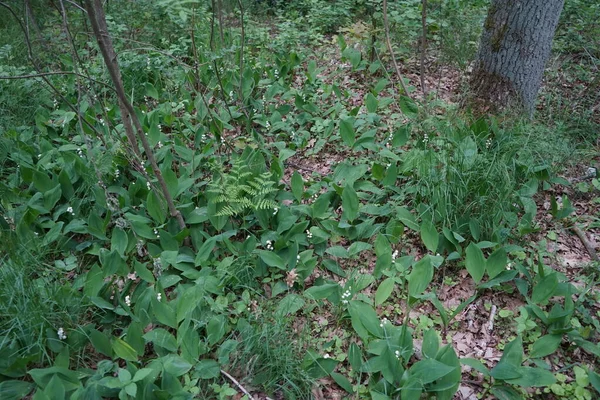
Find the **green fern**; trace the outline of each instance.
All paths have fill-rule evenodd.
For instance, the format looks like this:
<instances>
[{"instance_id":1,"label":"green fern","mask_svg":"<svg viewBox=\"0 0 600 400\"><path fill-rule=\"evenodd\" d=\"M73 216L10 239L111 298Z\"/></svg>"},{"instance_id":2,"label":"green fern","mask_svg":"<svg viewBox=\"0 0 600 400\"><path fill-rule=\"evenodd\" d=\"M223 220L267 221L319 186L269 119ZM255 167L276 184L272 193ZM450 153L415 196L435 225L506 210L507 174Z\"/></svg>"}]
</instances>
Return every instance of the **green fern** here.
<instances>
[{"instance_id":1,"label":"green fern","mask_svg":"<svg viewBox=\"0 0 600 400\"><path fill-rule=\"evenodd\" d=\"M271 209L275 209L279 206L273 199L273 195L277 192L276 183L271 180L271 174L267 172L257 175L253 174L250 170L237 159L228 173L223 175L216 181L210 184L207 191L211 202L217 204L217 211L216 216L236 216L251 211Z\"/></svg>"}]
</instances>

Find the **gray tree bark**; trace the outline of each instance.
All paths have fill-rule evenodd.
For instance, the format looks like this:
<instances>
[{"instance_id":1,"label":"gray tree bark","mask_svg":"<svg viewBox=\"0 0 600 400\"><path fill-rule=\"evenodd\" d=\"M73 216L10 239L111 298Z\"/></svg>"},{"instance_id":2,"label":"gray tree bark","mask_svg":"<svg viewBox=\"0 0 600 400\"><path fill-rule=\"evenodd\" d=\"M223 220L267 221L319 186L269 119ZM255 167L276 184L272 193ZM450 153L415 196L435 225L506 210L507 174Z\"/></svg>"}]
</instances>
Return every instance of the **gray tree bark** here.
<instances>
[{"instance_id":1,"label":"gray tree bark","mask_svg":"<svg viewBox=\"0 0 600 400\"><path fill-rule=\"evenodd\" d=\"M492 0L484 26L476 62L471 80L471 90L473 103L479 110L495 110L514 105L531 115L535 106L535 102L541 83L545 66L551 51L552 41L565 0Z\"/></svg>"}]
</instances>

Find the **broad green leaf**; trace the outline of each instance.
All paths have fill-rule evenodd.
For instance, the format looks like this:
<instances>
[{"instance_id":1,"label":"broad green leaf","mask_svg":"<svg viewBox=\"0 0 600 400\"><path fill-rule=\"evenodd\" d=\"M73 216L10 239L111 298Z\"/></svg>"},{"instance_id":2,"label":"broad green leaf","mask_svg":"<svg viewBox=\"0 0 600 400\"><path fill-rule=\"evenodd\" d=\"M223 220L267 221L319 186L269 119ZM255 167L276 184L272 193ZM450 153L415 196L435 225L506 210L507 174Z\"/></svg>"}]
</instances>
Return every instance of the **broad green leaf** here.
<instances>
[{"instance_id":1,"label":"broad green leaf","mask_svg":"<svg viewBox=\"0 0 600 400\"><path fill-rule=\"evenodd\" d=\"M547 335L543 336L535 341L533 345L532 351L530 355L531 358L538 358L547 356L555 352L560 344L562 340L562 334L556 334L554 335Z\"/></svg>"},{"instance_id":2,"label":"broad green leaf","mask_svg":"<svg viewBox=\"0 0 600 400\"><path fill-rule=\"evenodd\" d=\"M421 238L424 244L428 250L434 253L436 252L439 242L439 234L431 221L427 220L422 223L420 229Z\"/></svg>"},{"instance_id":3,"label":"broad green leaf","mask_svg":"<svg viewBox=\"0 0 600 400\"><path fill-rule=\"evenodd\" d=\"M348 249L348 255L351 257L356 255L366 250L369 250L373 247L368 243L359 241L351 244Z\"/></svg>"},{"instance_id":4,"label":"broad green leaf","mask_svg":"<svg viewBox=\"0 0 600 400\"><path fill-rule=\"evenodd\" d=\"M148 342L152 342L156 346L158 346L172 352L177 352L178 348L177 342L174 336L170 333L164 329L160 328L156 328L146 333L143 337Z\"/></svg>"},{"instance_id":5,"label":"broad green leaf","mask_svg":"<svg viewBox=\"0 0 600 400\"><path fill-rule=\"evenodd\" d=\"M552 372L545 370L541 368L536 368L523 366L518 368L518 372L519 372L521 376L515 379L508 379L507 382L516 385L524 387L543 387L551 385L555 383L556 379L552 373Z\"/></svg>"},{"instance_id":6,"label":"broad green leaf","mask_svg":"<svg viewBox=\"0 0 600 400\"><path fill-rule=\"evenodd\" d=\"M546 302L555 292L558 286L558 277L556 273L551 273L543 278L534 286L531 297L532 302L538 304Z\"/></svg>"},{"instance_id":7,"label":"broad green leaf","mask_svg":"<svg viewBox=\"0 0 600 400\"><path fill-rule=\"evenodd\" d=\"M395 284L395 280L392 278L387 278L381 283L376 292L375 297L375 305L377 306L383 304L389 297L393 291Z\"/></svg>"},{"instance_id":8,"label":"broad green leaf","mask_svg":"<svg viewBox=\"0 0 600 400\"><path fill-rule=\"evenodd\" d=\"M291 189L294 196L298 202L301 202L303 196L304 190L304 184L302 176L297 172L299 171L294 171L294 172L291 179Z\"/></svg>"},{"instance_id":9,"label":"broad green leaf","mask_svg":"<svg viewBox=\"0 0 600 400\"><path fill-rule=\"evenodd\" d=\"M516 379L522 376L521 375L517 367L508 363L500 361L490 372L490 374L494 379L501 380Z\"/></svg>"},{"instance_id":10,"label":"broad green leaf","mask_svg":"<svg viewBox=\"0 0 600 400\"><path fill-rule=\"evenodd\" d=\"M334 380L337 384L349 393L353 393L353 387L349 380L343 375L335 372L332 372L330 375Z\"/></svg>"},{"instance_id":11,"label":"broad green leaf","mask_svg":"<svg viewBox=\"0 0 600 400\"><path fill-rule=\"evenodd\" d=\"M148 213L153 219L159 225L164 223L166 218L166 213L164 209L163 204L154 191L149 191L147 198L147 207Z\"/></svg>"},{"instance_id":12,"label":"broad green leaf","mask_svg":"<svg viewBox=\"0 0 600 400\"><path fill-rule=\"evenodd\" d=\"M298 311L304 307L305 303L304 299L299 295L294 293L290 293L282 299L280 300L276 310L275 314L279 316L285 316L290 314L294 314Z\"/></svg>"},{"instance_id":13,"label":"broad green leaf","mask_svg":"<svg viewBox=\"0 0 600 400\"><path fill-rule=\"evenodd\" d=\"M259 256L263 262L265 262L268 266L275 267L285 270L286 268L286 263L280 256L275 253L271 251L261 250L256 250L256 252Z\"/></svg>"},{"instance_id":14,"label":"broad green leaf","mask_svg":"<svg viewBox=\"0 0 600 400\"><path fill-rule=\"evenodd\" d=\"M376 113L378 108L378 101L376 97L371 93L368 93L365 99L366 108L369 113Z\"/></svg>"},{"instance_id":15,"label":"broad green leaf","mask_svg":"<svg viewBox=\"0 0 600 400\"><path fill-rule=\"evenodd\" d=\"M523 395L513 387L506 385L499 386L492 386L490 392L499 400L523 400Z\"/></svg>"},{"instance_id":16,"label":"broad green leaf","mask_svg":"<svg viewBox=\"0 0 600 400\"><path fill-rule=\"evenodd\" d=\"M421 294L426 290L432 279L433 275L433 268L431 260L428 256L425 256L414 265L411 272L407 278L409 285L409 295L414 297Z\"/></svg>"},{"instance_id":17,"label":"broad green leaf","mask_svg":"<svg viewBox=\"0 0 600 400\"><path fill-rule=\"evenodd\" d=\"M170 354L161 359L165 372L166 372L176 377L178 377L188 372L192 368L192 364L191 364L181 357L174 354Z\"/></svg>"},{"instance_id":18,"label":"broad green leaf","mask_svg":"<svg viewBox=\"0 0 600 400\"><path fill-rule=\"evenodd\" d=\"M129 239L127 235L123 230L115 227L112 231L111 242L111 250L115 250L124 258L128 243Z\"/></svg>"},{"instance_id":19,"label":"broad green leaf","mask_svg":"<svg viewBox=\"0 0 600 400\"><path fill-rule=\"evenodd\" d=\"M398 219L407 227L415 231L419 231L420 227L416 220L415 216L407 209L403 207L398 207L396 210Z\"/></svg>"},{"instance_id":20,"label":"broad green leaf","mask_svg":"<svg viewBox=\"0 0 600 400\"><path fill-rule=\"evenodd\" d=\"M481 250L473 242L466 248L466 258L465 265L467 270L475 282L476 284L480 281L484 274L485 270L485 265L486 261L484 256Z\"/></svg>"},{"instance_id":21,"label":"broad green leaf","mask_svg":"<svg viewBox=\"0 0 600 400\"><path fill-rule=\"evenodd\" d=\"M221 340L225 334L227 329L227 324L224 315L214 315L209 321L206 329L207 333L207 338L209 346L213 346Z\"/></svg>"},{"instance_id":22,"label":"broad green leaf","mask_svg":"<svg viewBox=\"0 0 600 400\"><path fill-rule=\"evenodd\" d=\"M437 400L452 400L460 385L462 373L461 372L460 362L451 344L443 346L438 352L436 359L444 364L454 368L454 370L437 381L433 384L429 386L428 391L435 392L436 394Z\"/></svg>"},{"instance_id":23,"label":"broad green leaf","mask_svg":"<svg viewBox=\"0 0 600 400\"><path fill-rule=\"evenodd\" d=\"M450 366L440 362L434 359L426 359L416 363L410 368L409 372L411 376L419 380L423 384L434 382L435 380L439 379L455 370L456 367Z\"/></svg>"},{"instance_id":24,"label":"broad green leaf","mask_svg":"<svg viewBox=\"0 0 600 400\"><path fill-rule=\"evenodd\" d=\"M359 199L352 185L346 185L343 190L342 195L342 202L343 214L348 221L353 221L358 215L359 203Z\"/></svg>"},{"instance_id":25,"label":"broad green leaf","mask_svg":"<svg viewBox=\"0 0 600 400\"><path fill-rule=\"evenodd\" d=\"M363 362L362 357L362 353L360 347L354 343L351 343L348 350L348 360L354 371L360 371Z\"/></svg>"},{"instance_id":26,"label":"broad green leaf","mask_svg":"<svg viewBox=\"0 0 600 400\"><path fill-rule=\"evenodd\" d=\"M329 284L325 284L318 286L313 286L308 289L304 291L304 295L309 298L315 300L324 299L339 291L341 287L336 283L331 283Z\"/></svg>"},{"instance_id":27,"label":"broad green leaf","mask_svg":"<svg viewBox=\"0 0 600 400\"><path fill-rule=\"evenodd\" d=\"M151 284L155 282L155 279L153 274L145 265L141 263L137 260L134 260L134 270L141 279Z\"/></svg>"},{"instance_id":28,"label":"broad green leaf","mask_svg":"<svg viewBox=\"0 0 600 400\"><path fill-rule=\"evenodd\" d=\"M137 386L135 383L131 382L124 387L125 392L130 396L133 397L135 397L137 393Z\"/></svg>"},{"instance_id":29,"label":"broad green leaf","mask_svg":"<svg viewBox=\"0 0 600 400\"><path fill-rule=\"evenodd\" d=\"M416 104L413 100L408 97L404 95L401 95L400 98L399 105L402 112L406 117L410 118L414 118L419 115L418 114L418 108Z\"/></svg>"},{"instance_id":30,"label":"broad green leaf","mask_svg":"<svg viewBox=\"0 0 600 400\"><path fill-rule=\"evenodd\" d=\"M7 380L0 383L0 394L2 398L6 400L20 400L26 398L29 393L33 390L35 386L33 383L20 380Z\"/></svg>"},{"instance_id":31,"label":"broad green leaf","mask_svg":"<svg viewBox=\"0 0 600 400\"><path fill-rule=\"evenodd\" d=\"M112 342L112 348L116 356L124 360L133 362L137 361L138 357L137 352L126 342L119 338L114 338Z\"/></svg>"},{"instance_id":32,"label":"broad green leaf","mask_svg":"<svg viewBox=\"0 0 600 400\"><path fill-rule=\"evenodd\" d=\"M344 258L349 258L349 255L348 250L341 246L331 246L333 247L329 247L326 251L326 253L331 255L335 257Z\"/></svg>"},{"instance_id":33,"label":"broad green leaf","mask_svg":"<svg viewBox=\"0 0 600 400\"><path fill-rule=\"evenodd\" d=\"M349 303L348 310L350 314L353 327L356 329L356 324L361 326L372 335L376 337L381 337L382 332L381 323L373 307L361 301L355 300L351 300ZM359 336L361 332L364 336L364 331L360 331Z\"/></svg>"},{"instance_id":34,"label":"broad green leaf","mask_svg":"<svg viewBox=\"0 0 600 400\"><path fill-rule=\"evenodd\" d=\"M591 384L595 390L599 393L600 393L600 374L597 373L590 368L588 371L588 377Z\"/></svg>"},{"instance_id":35,"label":"broad green leaf","mask_svg":"<svg viewBox=\"0 0 600 400\"><path fill-rule=\"evenodd\" d=\"M95 329L91 329L89 334L90 336L90 340L96 351L109 357L113 356L112 346L109 338L103 333Z\"/></svg>"},{"instance_id":36,"label":"broad green leaf","mask_svg":"<svg viewBox=\"0 0 600 400\"><path fill-rule=\"evenodd\" d=\"M66 399L65 393L66 394L65 386L61 380L58 375L54 375L48 384L44 389L44 394L48 396L48 398L53 399Z\"/></svg>"},{"instance_id":37,"label":"broad green leaf","mask_svg":"<svg viewBox=\"0 0 600 400\"><path fill-rule=\"evenodd\" d=\"M516 368L522 364L523 358L523 344L521 336L517 336L515 339L510 342L505 346L503 354L501 358L500 363L505 363Z\"/></svg>"},{"instance_id":38,"label":"broad green leaf","mask_svg":"<svg viewBox=\"0 0 600 400\"><path fill-rule=\"evenodd\" d=\"M196 366L195 369L201 379L213 379L220 376L220 367L218 363L213 360L208 359L206 360L200 360Z\"/></svg>"},{"instance_id":39,"label":"broad green leaf","mask_svg":"<svg viewBox=\"0 0 600 400\"><path fill-rule=\"evenodd\" d=\"M350 117L339 121L339 127L340 131L340 135L345 144L350 147L354 145L356 138L356 134L354 128L354 118Z\"/></svg>"},{"instance_id":40,"label":"broad green leaf","mask_svg":"<svg viewBox=\"0 0 600 400\"><path fill-rule=\"evenodd\" d=\"M486 268L488 275L490 279L494 278L502 272L506 270L506 266L508 261L507 256L506 250L503 248L499 248L493 253L489 257L486 262Z\"/></svg>"},{"instance_id":41,"label":"broad green leaf","mask_svg":"<svg viewBox=\"0 0 600 400\"><path fill-rule=\"evenodd\" d=\"M423 339L422 348L422 352L425 357L430 358L435 358L438 352L439 348L439 344L440 344L438 335L435 329L431 328L425 332Z\"/></svg>"},{"instance_id":42,"label":"broad green leaf","mask_svg":"<svg viewBox=\"0 0 600 400\"><path fill-rule=\"evenodd\" d=\"M393 147L400 147L405 145L408 141L411 129L411 126L408 124L402 126L395 130L394 135L393 133L392 143Z\"/></svg>"},{"instance_id":43,"label":"broad green leaf","mask_svg":"<svg viewBox=\"0 0 600 400\"><path fill-rule=\"evenodd\" d=\"M477 371L481 373L485 376L489 376L490 372L488 368L480 361L476 359L470 358L461 358L460 361L461 364L469 366Z\"/></svg>"}]
</instances>

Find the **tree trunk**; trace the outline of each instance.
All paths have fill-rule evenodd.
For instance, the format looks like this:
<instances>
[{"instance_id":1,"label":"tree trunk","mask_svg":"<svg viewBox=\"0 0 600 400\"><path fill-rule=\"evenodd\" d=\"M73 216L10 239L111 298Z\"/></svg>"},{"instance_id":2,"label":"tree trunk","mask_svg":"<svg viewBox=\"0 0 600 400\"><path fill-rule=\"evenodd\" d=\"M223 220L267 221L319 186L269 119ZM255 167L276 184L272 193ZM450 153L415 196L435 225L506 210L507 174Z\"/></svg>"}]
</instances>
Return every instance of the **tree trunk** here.
<instances>
[{"instance_id":1,"label":"tree trunk","mask_svg":"<svg viewBox=\"0 0 600 400\"><path fill-rule=\"evenodd\" d=\"M471 80L472 101L475 107L481 110L497 110L510 105L514 105L531 115L534 109L536 97L540 87L545 65L550 54L553 38L565 0L492 0L484 26L476 62Z\"/></svg>"}]
</instances>

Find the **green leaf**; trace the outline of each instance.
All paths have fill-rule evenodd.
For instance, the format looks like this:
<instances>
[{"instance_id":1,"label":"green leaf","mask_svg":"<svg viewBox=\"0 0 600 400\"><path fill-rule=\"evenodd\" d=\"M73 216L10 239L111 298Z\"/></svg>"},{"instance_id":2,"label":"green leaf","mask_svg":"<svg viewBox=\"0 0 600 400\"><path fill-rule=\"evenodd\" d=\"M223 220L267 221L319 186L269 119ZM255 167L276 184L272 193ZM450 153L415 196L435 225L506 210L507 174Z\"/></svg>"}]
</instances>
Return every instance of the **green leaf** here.
<instances>
[{"instance_id":1,"label":"green leaf","mask_svg":"<svg viewBox=\"0 0 600 400\"><path fill-rule=\"evenodd\" d=\"M364 251L371 249L373 247L368 243L359 241L351 244L348 249L348 255L351 257L356 255Z\"/></svg>"},{"instance_id":2,"label":"green leaf","mask_svg":"<svg viewBox=\"0 0 600 400\"><path fill-rule=\"evenodd\" d=\"M494 278L502 272L506 270L506 266L508 261L507 256L506 250L503 248L499 248L493 253L489 257L486 262L486 268L488 275L490 279Z\"/></svg>"},{"instance_id":3,"label":"green leaf","mask_svg":"<svg viewBox=\"0 0 600 400\"><path fill-rule=\"evenodd\" d=\"M465 265L467 270L475 282L476 284L480 281L484 274L486 261L484 257L483 253L473 242L466 248L466 258Z\"/></svg>"},{"instance_id":4,"label":"green leaf","mask_svg":"<svg viewBox=\"0 0 600 400\"><path fill-rule=\"evenodd\" d=\"M340 290L340 286L336 283L332 283L328 284L324 284L319 286L313 286L308 289L304 291L304 295L307 297L315 300L324 299L330 296Z\"/></svg>"},{"instance_id":5,"label":"green leaf","mask_svg":"<svg viewBox=\"0 0 600 400\"><path fill-rule=\"evenodd\" d=\"M129 396L134 397L136 396L137 392L137 386L134 382L127 384L124 388L125 391Z\"/></svg>"},{"instance_id":6,"label":"green leaf","mask_svg":"<svg viewBox=\"0 0 600 400\"><path fill-rule=\"evenodd\" d=\"M376 113L378 108L378 101L376 97L371 93L368 93L365 99L365 103L367 108L368 113Z\"/></svg>"},{"instance_id":7,"label":"green leaf","mask_svg":"<svg viewBox=\"0 0 600 400\"><path fill-rule=\"evenodd\" d=\"M597 373L590 368L588 371L588 377L591 384L595 390L599 393L600 393L600 374Z\"/></svg>"},{"instance_id":8,"label":"green leaf","mask_svg":"<svg viewBox=\"0 0 600 400\"><path fill-rule=\"evenodd\" d=\"M388 299L392 292L395 286L395 280L392 278L387 278L381 283L376 292L375 297L375 305L377 306L382 304Z\"/></svg>"},{"instance_id":9,"label":"green leaf","mask_svg":"<svg viewBox=\"0 0 600 400\"><path fill-rule=\"evenodd\" d=\"M406 96L402 95L400 98L399 105L402 112L407 118L414 118L418 116L418 108L416 104L413 100Z\"/></svg>"},{"instance_id":10,"label":"green leaf","mask_svg":"<svg viewBox=\"0 0 600 400\"><path fill-rule=\"evenodd\" d=\"M214 315L209 321L206 329L207 333L207 338L209 346L213 346L221 340L226 333L227 325L225 318L221 315Z\"/></svg>"},{"instance_id":11,"label":"green leaf","mask_svg":"<svg viewBox=\"0 0 600 400\"><path fill-rule=\"evenodd\" d=\"M434 359L426 359L416 363L410 368L409 372L411 376L418 380L423 384L434 382L436 380L441 378L455 370L456 367L450 366L440 362Z\"/></svg>"},{"instance_id":12,"label":"green leaf","mask_svg":"<svg viewBox=\"0 0 600 400\"><path fill-rule=\"evenodd\" d=\"M96 351L109 357L113 356L112 346L109 338L104 334L95 329L90 329L90 340Z\"/></svg>"},{"instance_id":13,"label":"green leaf","mask_svg":"<svg viewBox=\"0 0 600 400\"><path fill-rule=\"evenodd\" d=\"M392 142L393 147L400 147L405 145L408 141L410 133L411 128L409 124L400 127L400 128L396 129L393 135Z\"/></svg>"},{"instance_id":14,"label":"green leaf","mask_svg":"<svg viewBox=\"0 0 600 400\"><path fill-rule=\"evenodd\" d=\"M542 387L551 385L555 383L556 379L552 373L552 372L539 368L527 367L523 366L518 368L518 372L519 372L521 376L515 379L508 379L507 382L512 384L517 385L524 387Z\"/></svg>"},{"instance_id":15,"label":"green leaf","mask_svg":"<svg viewBox=\"0 0 600 400\"><path fill-rule=\"evenodd\" d=\"M358 68L360 64L362 56L361 52L351 47L345 47L345 48L342 53L343 57L347 58L351 63L353 68L354 69ZM338 38L340 37L339 35Z\"/></svg>"},{"instance_id":16,"label":"green leaf","mask_svg":"<svg viewBox=\"0 0 600 400\"><path fill-rule=\"evenodd\" d=\"M438 352L439 348L439 344L440 344L438 335L435 329L431 328L425 332L423 339L422 348L422 352L425 357L430 358L435 358Z\"/></svg>"},{"instance_id":17,"label":"green leaf","mask_svg":"<svg viewBox=\"0 0 600 400\"><path fill-rule=\"evenodd\" d=\"M489 376L490 372L488 368L480 361L476 359L470 358L461 358L460 361L461 364L469 366L477 371L481 373L485 376Z\"/></svg>"},{"instance_id":18,"label":"green leaf","mask_svg":"<svg viewBox=\"0 0 600 400\"><path fill-rule=\"evenodd\" d=\"M348 310L350 314L352 325L359 335L364 341L366 338L365 333L367 332L376 337L381 337L382 332L381 323L373 307L361 301L351 300L349 303Z\"/></svg>"},{"instance_id":19,"label":"green leaf","mask_svg":"<svg viewBox=\"0 0 600 400\"><path fill-rule=\"evenodd\" d=\"M302 176L297 172L299 171L294 171L294 172L291 179L291 189L294 196L298 202L301 202L303 196L304 190L304 184Z\"/></svg>"},{"instance_id":20,"label":"green leaf","mask_svg":"<svg viewBox=\"0 0 600 400\"><path fill-rule=\"evenodd\" d=\"M557 334L553 335L547 335L543 336L535 341L533 345L532 351L530 354L530 358L539 358L547 356L555 352L560 344L562 340L562 335Z\"/></svg>"},{"instance_id":21,"label":"green leaf","mask_svg":"<svg viewBox=\"0 0 600 400\"><path fill-rule=\"evenodd\" d=\"M362 353L360 347L354 343L351 343L348 350L348 360L354 371L359 371L361 370L362 362L363 362L362 357Z\"/></svg>"},{"instance_id":22,"label":"green leaf","mask_svg":"<svg viewBox=\"0 0 600 400\"><path fill-rule=\"evenodd\" d=\"M505 363L516 368L522 364L523 358L523 344L521 336L517 336L515 339L510 342L505 346L503 354L499 363Z\"/></svg>"},{"instance_id":23,"label":"green leaf","mask_svg":"<svg viewBox=\"0 0 600 400\"><path fill-rule=\"evenodd\" d=\"M148 213L156 223L160 225L164 223L166 218L166 213L162 203L154 191L149 191L147 198L147 207Z\"/></svg>"},{"instance_id":24,"label":"green leaf","mask_svg":"<svg viewBox=\"0 0 600 400\"><path fill-rule=\"evenodd\" d=\"M339 121L339 127L340 131L340 135L345 144L351 147L354 145L356 138L356 134L354 128L354 118L350 117Z\"/></svg>"},{"instance_id":25,"label":"green leaf","mask_svg":"<svg viewBox=\"0 0 600 400\"><path fill-rule=\"evenodd\" d=\"M207 359L208 360L202 360L196 365L195 370L200 378L201 379L212 379L217 378L220 374L220 366L216 361Z\"/></svg>"},{"instance_id":26,"label":"green leaf","mask_svg":"<svg viewBox=\"0 0 600 400\"><path fill-rule=\"evenodd\" d=\"M298 311L304 307L305 303L304 299L300 295L293 293L289 294L279 301L275 314L278 316L285 316L290 314L294 314Z\"/></svg>"},{"instance_id":27,"label":"green leaf","mask_svg":"<svg viewBox=\"0 0 600 400\"><path fill-rule=\"evenodd\" d=\"M183 375L189 371L193 367L190 363L181 357L173 354L171 354L166 356L161 359L163 364L164 371L176 377Z\"/></svg>"},{"instance_id":28,"label":"green leaf","mask_svg":"<svg viewBox=\"0 0 600 400\"><path fill-rule=\"evenodd\" d=\"M427 249L432 252L435 253L437 249L439 242L439 234L436 229L432 222L427 220L422 223L420 229L421 238Z\"/></svg>"},{"instance_id":29,"label":"green leaf","mask_svg":"<svg viewBox=\"0 0 600 400\"><path fill-rule=\"evenodd\" d=\"M112 342L112 348L116 356L124 360L129 361L136 362L138 358L137 352L126 342L119 338L114 338Z\"/></svg>"},{"instance_id":30,"label":"green leaf","mask_svg":"<svg viewBox=\"0 0 600 400\"><path fill-rule=\"evenodd\" d=\"M531 297L532 302L538 304L546 302L555 292L558 286L558 276L555 272L547 275L543 278L534 286Z\"/></svg>"},{"instance_id":31,"label":"green leaf","mask_svg":"<svg viewBox=\"0 0 600 400\"><path fill-rule=\"evenodd\" d=\"M149 283L153 284L155 281L155 279L153 274L145 265L141 263L137 260L135 260L134 263L134 269L138 276L143 280Z\"/></svg>"},{"instance_id":32,"label":"green leaf","mask_svg":"<svg viewBox=\"0 0 600 400\"><path fill-rule=\"evenodd\" d=\"M515 379L520 377L521 375L518 370L518 367L505 362L500 362L490 371L490 375L494 378L498 380L502 380Z\"/></svg>"},{"instance_id":33,"label":"green leaf","mask_svg":"<svg viewBox=\"0 0 600 400\"><path fill-rule=\"evenodd\" d=\"M28 394L34 389L35 385L32 383L19 380L7 380L0 383L0 397L5 400L20 400L27 397Z\"/></svg>"},{"instance_id":34,"label":"green leaf","mask_svg":"<svg viewBox=\"0 0 600 400\"><path fill-rule=\"evenodd\" d=\"M353 221L358 215L359 204L359 200L357 195L352 185L347 184L344 188L342 194L342 200L343 216L349 221Z\"/></svg>"},{"instance_id":35,"label":"green leaf","mask_svg":"<svg viewBox=\"0 0 600 400\"><path fill-rule=\"evenodd\" d=\"M424 292L431 281L433 276L433 266L429 257L425 256L414 265L411 272L407 278L409 285L409 295L414 297Z\"/></svg>"},{"instance_id":36,"label":"green leaf","mask_svg":"<svg viewBox=\"0 0 600 400\"><path fill-rule=\"evenodd\" d=\"M152 373L154 372L154 370L150 368L143 368L136 371L136 372L132 380L133 382L137 382L142 380L144 379Z\"/></svg>"},{"instance_id":37,"label":"green leaf","mask_svg":"<svg viewBox=\"0 0 600 400\"><path fill-rule=\"evenodd\" d=\"M159 100L159 96L158 92L154 86L151 83L147 82L145 83L146 95L146 96L151 97L157 100Z\"/></svg>"},{"instance_id":38,"label":"green leaf","mask_svg":"<svg viewBox=\"0 0 600 400\"><path fill-rule=\"evenodd\" d=\"M156 346L158 346L172 352L177 352L178 348L177 341L173 335L164 329L160 328L156 328L146 333L143 337L147 342L152 342Z\"/></svg>"},{"instance_id":39,"label":"green leaf","mask_svg":"<svg viewBox=\"0 0 600 400\"><path fill-rule=\"evenodd\" d=\"M326 251L326 253L335 256L333 257L345 258L349 258L349 255L348 250L341 246L331 246L333 247L329 247Z\"/></svg>"},{"instance_id":40,"label":"green leaf","mask_svg":"<svg viewBox=\"0 0 600 400\"><path fill-rule=\"evenodd\" d=\"M115 250L124 258L128 243L129 239L126 233L122 229L116 228L112 230L111 243L111 250Z\"/></svg>"},{"instance_id":41,"label":"green leaf","mask_svg":"<svg viewBox=\"0 0 600 400\"><path fill-rule=\"evenodd\" d=\"M263 262L265 262L268 266L275 267L286 270L286 262L279 256L275 253L271 251L263 250L256 250L256 252L259 256Z\"/></svg>"},{"instance_id":42,"label":"green leaf","mask_svg":"<svg viewBox=\"0 0 600 400\"><path fill-rule=\"evenodd\" d=\"M518 391L512 387L507 385L503 385L499 386L493 386L490 391L498 400L523 400L523 395Z\"/></svg>"},{"instance_id":43,"label":"green leaf","mask_svg":"<svg viewBox=\"0 0 600 400\"><path fill-rule=\"evenodd\" d=\"M403 207L398 207L396 210L398 219L407 227L415 231L419 231L420 227L416 220L415 216L407 209Z\"/></svg>"},{"instance_id":44,"label":"green leaf","mask_svg":"<svg viewBox=\"0 0 600 400\"><path fill-rule=\"evenodd\" d=\"M353 387L349 380L344 376L338 373L334 372L333 371L330 375L334 380L337 384L349 393L353 393Z\"/></svg>"},{"instance_id":45,"label":"green leaf","mask_svg":"<svg viewBox=\"0 0 600 400\"><path fill-rule=\"evenodd\" d=\"M54 375L44 390L44 394L51 399L66 399L65 392L65 386L61 380L58 375Z\"/></svg>"}]
</instances>

